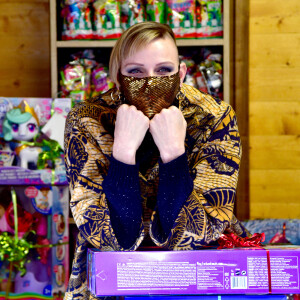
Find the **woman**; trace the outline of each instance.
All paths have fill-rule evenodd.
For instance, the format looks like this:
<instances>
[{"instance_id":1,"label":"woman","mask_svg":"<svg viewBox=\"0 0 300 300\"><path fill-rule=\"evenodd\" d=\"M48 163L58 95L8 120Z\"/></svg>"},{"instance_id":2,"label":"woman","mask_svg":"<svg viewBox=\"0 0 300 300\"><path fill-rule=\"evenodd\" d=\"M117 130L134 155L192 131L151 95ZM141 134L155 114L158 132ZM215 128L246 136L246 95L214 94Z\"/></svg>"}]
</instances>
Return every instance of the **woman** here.
<instances>
[{"instance_id":1,"label":"woman","mask_svg":"<svg viewBox=\"0 0 300 300\"><path fill-rule=\"evenodd\" d=\"M105 251L135 250L143 243L151 241L158 246L174 250L197 249L216 241L225 230L233 231L242 237L247 234L233 214L234 203L241 151L235 114L230 106L183 83L186 71L185 64L179 62L177 49L173 32L168 26L153 22L143 22L130 27L117 42L112 52L110 60L110 77L116 84L116 88L107 92L100 97L89 100L74 107L67 119L65 131L65 160L71 193L71 209L79 231L71 277L65 299L93 299L86 287L86 248L95 247Z\"/></svg>"}]
</instances>

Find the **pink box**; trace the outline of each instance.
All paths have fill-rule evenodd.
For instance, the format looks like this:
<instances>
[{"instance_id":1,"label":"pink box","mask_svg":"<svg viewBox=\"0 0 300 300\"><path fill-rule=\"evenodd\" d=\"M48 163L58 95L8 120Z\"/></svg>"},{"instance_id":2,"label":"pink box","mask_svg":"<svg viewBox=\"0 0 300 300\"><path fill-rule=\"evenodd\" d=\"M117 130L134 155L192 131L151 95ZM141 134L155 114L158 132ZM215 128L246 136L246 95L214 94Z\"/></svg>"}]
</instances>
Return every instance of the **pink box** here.
<instances>
[{"instance_id":1,"label":"pink box","mask_svg":"<svg viewBox=\"0 0 300 300\"><path fill-rule=\"evenodd\" d=\"M155 295L226 294L277 294L300 293L299 281L300 273L299 269L300 247L292 246L259 249L255 248L218 249L210 249L190 251L147 251L125 252L102 252L96 249L88 249L88 287L92 294L96 296L129 295Z\"/></svg>"}]
</instances>

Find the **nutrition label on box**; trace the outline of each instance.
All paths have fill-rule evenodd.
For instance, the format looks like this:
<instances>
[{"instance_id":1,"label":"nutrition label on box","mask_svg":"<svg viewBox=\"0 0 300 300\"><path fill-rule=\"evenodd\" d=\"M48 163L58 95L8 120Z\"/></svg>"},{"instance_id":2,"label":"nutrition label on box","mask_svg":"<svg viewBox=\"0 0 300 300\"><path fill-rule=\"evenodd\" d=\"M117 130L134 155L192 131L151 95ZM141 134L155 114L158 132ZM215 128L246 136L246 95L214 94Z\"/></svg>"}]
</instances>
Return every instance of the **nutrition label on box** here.
<instances>
[{"instance_id":1,"label":"nutrition label on box","mask_svg":"<svg viewBox=\"0 0 300 300\"><path fill-rule=\"evenodd\" d=\"M277 289L292 288L299 289L299 277L298 273L299 265L298 256L275 256L270 258L271 266L271 271L272 289Z\"/></svg>"}]
</instances>

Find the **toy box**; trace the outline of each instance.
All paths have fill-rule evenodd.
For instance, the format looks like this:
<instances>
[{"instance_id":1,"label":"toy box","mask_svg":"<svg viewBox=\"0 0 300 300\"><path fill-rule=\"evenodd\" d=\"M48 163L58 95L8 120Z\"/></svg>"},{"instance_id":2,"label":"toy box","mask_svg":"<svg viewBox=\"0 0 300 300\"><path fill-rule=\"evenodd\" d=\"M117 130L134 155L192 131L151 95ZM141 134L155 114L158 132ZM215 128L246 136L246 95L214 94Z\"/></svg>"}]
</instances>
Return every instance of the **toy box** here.
<instances>
[{"instance_id":1,"label":"toy box","mask_svg":"<svg viewBox=\"0 0 300 300\"><path fill-rule=\"evenodd\" d=\"M68 243L69 239L68 218L68 214L69 192L67 187L51 186L14 186L17 202L17 209L14 210L11 195L11 191L6 187L0 187L0 235L3 246L3 239L14 239L16 242L15 221L15 212L17 211L18 233L17 231L18 241L22 241L23 248L22 253L29 250L24 259L26 272L22 277L22 267L17 261L10 273L9 271L9 253L5 253L2 261L0 261L0 299L4 299L6 293L9 291L12 297L16 297L22 300L22 295L26 292L26 299L43 299L57 295L63 295L67 287L69 270L69 256Z\"/></svg>"},{"instance_id":2,"label":"toy box","mask_svg":"<svg viewBox=\"0 0 300 300\"><path fill-rule=\"evenodd\" d=\"M54 184L67 185L65 170L63 152L63 138L66 116L72 107L71 99L31 98L8 98L0 97L0 185Z\"/></svg>"},{"instance_id":3,"label":"toy box","mask_svg":"<svg viewBox=\"0 0 300 300\"><path fill-rule=\"evenodd\" d=\"M264 243L267 244L271 243L272 244L280 243L281 244L287 244L300 245L300 219L275 219L269 218L267 219L260 219L245 221L243 223L246 228L251 232L255 232L260 233L264 232L265 236L265 240Z\"/></svg>"},{"instance_id":4,"label":"toy box","mask_svg":"<svg viewBox=\"0 0 300 300\"><path fill-rule=\"evenodd\" d=\"M300 292L299 282L300 272L299 260L300 256L300 247L287 247L281 248L262 249L254 248L225 249L219 250L215 249L191 251L154 251L118 252L101 252L95 249L88 249L88 288L94 296L118 295L164 295L168 294L177 295L206 294L279 294L292 293L296 294Z\"/></svg>"}]
</instances>

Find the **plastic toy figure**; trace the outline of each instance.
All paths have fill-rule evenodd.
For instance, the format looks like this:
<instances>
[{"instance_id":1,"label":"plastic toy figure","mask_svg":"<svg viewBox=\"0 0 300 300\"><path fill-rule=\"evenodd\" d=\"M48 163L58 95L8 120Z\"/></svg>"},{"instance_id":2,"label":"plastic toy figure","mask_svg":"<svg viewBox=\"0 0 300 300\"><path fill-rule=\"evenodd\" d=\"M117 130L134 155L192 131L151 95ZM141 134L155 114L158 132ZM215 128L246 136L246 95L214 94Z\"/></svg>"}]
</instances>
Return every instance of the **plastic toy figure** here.
<instances>
[{"instance_id":1,"label":"plastic toy figure","mask_svg":"<svg viewBox=\"0 0 300 300\"><path fill-rule=\"evenodd\" d=\"M4 140L9 141L12 149L17 155L19 159L18 165L24 168L28 168L30 162L36 166L39 153L43 152L42 151L41 147L32 146L27 142L31 142L37 136L40 131L39 126L39 106L37 106L35 110L29 106L27 102L23 101L19 106L8 111L3 122L3 126Z\"/></svg>"}]
</instances>

